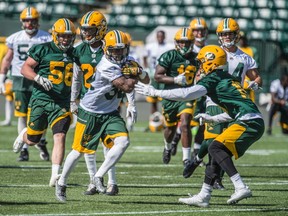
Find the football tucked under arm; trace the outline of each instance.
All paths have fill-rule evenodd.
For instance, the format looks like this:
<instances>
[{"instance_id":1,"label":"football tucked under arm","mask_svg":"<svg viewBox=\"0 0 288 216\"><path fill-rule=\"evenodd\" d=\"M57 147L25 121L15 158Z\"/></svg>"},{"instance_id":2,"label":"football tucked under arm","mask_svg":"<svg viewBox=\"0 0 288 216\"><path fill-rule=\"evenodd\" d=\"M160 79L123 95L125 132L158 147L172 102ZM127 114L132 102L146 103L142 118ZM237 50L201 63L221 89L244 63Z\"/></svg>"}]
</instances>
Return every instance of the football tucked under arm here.
<instances>
[{"instance_id":1,"label":"football tucked under arm","mask_svg":"<svg viewBox=\"0 0 288 216\"><path fill-rule=\"evenodd\" d=\"M130 60L128 61L123 65L122 70L122 74L126 77L137 78L135 77L141 76L143 72L143 69L136 61Z\"/></svg>"}]
</instances>

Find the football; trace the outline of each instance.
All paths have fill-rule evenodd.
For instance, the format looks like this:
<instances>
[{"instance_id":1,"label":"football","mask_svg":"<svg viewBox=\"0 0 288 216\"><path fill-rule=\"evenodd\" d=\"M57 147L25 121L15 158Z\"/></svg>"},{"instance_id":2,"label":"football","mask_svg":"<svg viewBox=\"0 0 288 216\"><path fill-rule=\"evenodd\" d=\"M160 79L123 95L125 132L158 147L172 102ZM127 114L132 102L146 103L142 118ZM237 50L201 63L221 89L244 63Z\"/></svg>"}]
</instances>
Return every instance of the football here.
<instances>
[{"instance_id":1,"label":"football","mask_svg":"<svg viewBox=\"0 0 288 216\"><path fill-rule=\"evenodd\" d=\"M125 62L124 66L122 68L122 73L125 77L132 78L137 78L139 74L141 74L143 69L142 68L136 61L131 60L126 62Z\"/></svg>"}]
</instances>

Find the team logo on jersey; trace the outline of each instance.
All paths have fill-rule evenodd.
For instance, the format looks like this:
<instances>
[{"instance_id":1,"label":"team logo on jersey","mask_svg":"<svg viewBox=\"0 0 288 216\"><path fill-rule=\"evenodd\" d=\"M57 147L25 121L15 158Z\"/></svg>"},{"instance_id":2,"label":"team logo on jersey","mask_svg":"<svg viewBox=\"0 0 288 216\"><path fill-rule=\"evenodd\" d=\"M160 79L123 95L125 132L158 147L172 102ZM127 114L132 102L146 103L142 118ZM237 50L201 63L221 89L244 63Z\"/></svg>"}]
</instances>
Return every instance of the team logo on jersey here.
<instances>
[{"instance_id":1,"label":"team logo on jersey","mask_svg":"<svg viewBox=\"0 0 288 216\"><path fill-rule=\"evenodd\" d=\"M205 54L205 58L208 60L214 60L215 58L215 54L210 52L208 52Z\"/></svg>"}]
</instances>

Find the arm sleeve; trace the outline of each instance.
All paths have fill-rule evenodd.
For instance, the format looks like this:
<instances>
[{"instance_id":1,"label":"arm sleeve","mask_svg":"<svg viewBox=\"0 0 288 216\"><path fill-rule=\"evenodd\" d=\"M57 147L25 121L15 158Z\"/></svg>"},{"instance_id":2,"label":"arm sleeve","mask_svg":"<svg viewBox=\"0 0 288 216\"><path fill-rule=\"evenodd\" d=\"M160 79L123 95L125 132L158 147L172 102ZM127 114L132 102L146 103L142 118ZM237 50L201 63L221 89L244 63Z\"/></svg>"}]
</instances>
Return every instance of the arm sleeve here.
<instances>
[{"instance_id":1,"label":"arm sleeve","mask_svg":"<svg viewBox=\"0 0 288 216\"><path fill-rule=\"evenodd\" d=\"M228 122L232 120L232 118L227 114L229 113L224 112L224 113L217 115L213 116L212 118L213 118L215 122L219 123Z\"/></svg>"},{"instance_id":2,"label":"arm sleeve","mask_svg":"<svg viewBox=\"0 0 288 216\"><path fill-rule=\"evenodd\" d=\"M75 101L79 95L81 90L81 85L83 78L83 73L79 66L78 65L74 63L73 68L73 75L71 91L71 101Z\"/></svg>"},{"instance_id":3,"label":"arm sleeve","mask_svg":"<svg viewBox=\"0 0 288 216\"><path fill-rule=\"evenodd\" d=\"M200 85L196 85L186 88L180 88L169 90L156 90L155 93L156 95L154 96L158 96L167 99L177 101L188 101L196 99L207 94L207 90L204 86Z\"/></svg>"}]
</instances>

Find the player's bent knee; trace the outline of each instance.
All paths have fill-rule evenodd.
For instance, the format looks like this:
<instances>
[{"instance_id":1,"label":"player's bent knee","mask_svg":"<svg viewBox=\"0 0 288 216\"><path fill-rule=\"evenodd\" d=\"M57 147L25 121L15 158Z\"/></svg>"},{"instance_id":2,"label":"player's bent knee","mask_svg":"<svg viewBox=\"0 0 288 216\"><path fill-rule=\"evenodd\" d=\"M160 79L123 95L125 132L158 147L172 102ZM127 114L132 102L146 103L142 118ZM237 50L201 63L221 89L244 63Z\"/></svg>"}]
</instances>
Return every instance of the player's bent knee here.
<instances>
[{"instance_id":1,"label":"player's bent knee","mask_svg":"<svg viewBox=\"0 0 288 216\"><path fill-rule=\"evenodd\" d=\"M68 132L70 125L71 121L71 117L69 116L64 117L66 118L61 119L52 126L53 135L58 133L62 133L66 134Z\"/></svg>"},{"instance_id":2,"label":"player's bent knee","mask_svg":"<svg viewBox=\"0 0 288 216\"><path fill-rule=\"evenodd\" d=\"M114 145L116 145L121 146L124 150L127 149L130 144L130 142L129 137L125 136L119 136L121 137L116 137L114 140Z\"/></svg>"},{"instance_id":3,"label":"player's bent knee","mask_svg":"<svg viewBox=\"0 0 288 216\"><path fill-rule=\"evenodd\" d=\"M42 136L42 134L36 135L31 135L27 134L27 140L28 140L27 144L30 145L35 145L39 143Z\"/></svg>"}]
</instances>

